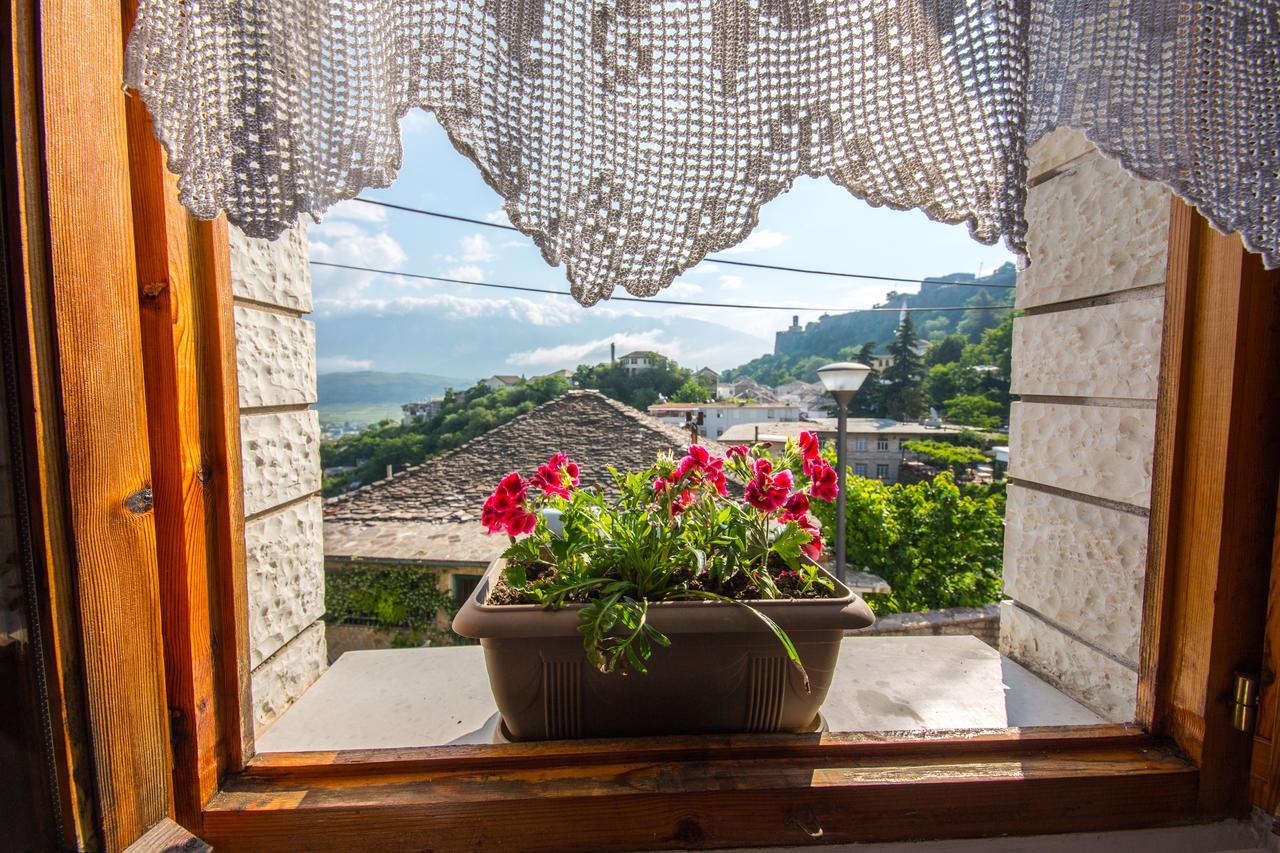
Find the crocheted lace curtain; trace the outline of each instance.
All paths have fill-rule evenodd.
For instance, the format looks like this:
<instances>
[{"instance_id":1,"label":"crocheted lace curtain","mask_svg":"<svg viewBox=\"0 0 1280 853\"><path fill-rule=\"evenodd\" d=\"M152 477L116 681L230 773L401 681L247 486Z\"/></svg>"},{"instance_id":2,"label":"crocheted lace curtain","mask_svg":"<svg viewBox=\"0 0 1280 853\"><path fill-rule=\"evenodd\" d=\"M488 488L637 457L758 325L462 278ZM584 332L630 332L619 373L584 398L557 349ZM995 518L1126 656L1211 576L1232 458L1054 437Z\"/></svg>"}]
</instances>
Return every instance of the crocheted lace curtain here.
<instances>
[{"instance_id":1,"label":"crocheted lace curtain","mask_svg":"<svg viewBox=\"0 0 1280 853\"><path fill-rule=\"evenodd\" d=\"M1058 125L1082 128L1101 150L1139 176L1161 181L1199 208L1222 231L1238 231L1271 267L1280 261L1280 7L1273 0L471 0L142 0L128 48L126 78L148 104L187 208L203 219L222 213L252 236L275 237L305 213L317 216L335 202L392 182L403 159L397 120L413 107L428 108L503 199L511 222L536 242L549 264L564 264L577 300L591 305L618 287L650 296L709 253L741 242L756 225L759 208L803 175L826 176L873 205L919 209L937 221L967 224L974 239L1023 251L1027 146Z\"/></svg>"}]
</instances>

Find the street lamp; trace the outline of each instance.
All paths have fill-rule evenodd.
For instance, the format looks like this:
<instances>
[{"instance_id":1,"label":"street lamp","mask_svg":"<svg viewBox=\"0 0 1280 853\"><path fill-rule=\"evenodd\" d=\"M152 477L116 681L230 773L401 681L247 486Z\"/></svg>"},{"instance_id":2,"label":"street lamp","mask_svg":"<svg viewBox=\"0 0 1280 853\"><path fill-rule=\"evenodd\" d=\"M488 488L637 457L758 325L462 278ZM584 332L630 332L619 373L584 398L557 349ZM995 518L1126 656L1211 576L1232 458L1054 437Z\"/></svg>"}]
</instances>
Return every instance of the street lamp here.
<instances>
[{"instance_id":1,"label":"street lamp","mask_svg":"<svg viewBox=\"0 0 1280 853\"><path fill-rule=\"evenodd\" d=\"M838 413L837 436L837 458L838 490L836 512L836 575L842 582L846 580L846 478L847 411L849 403L870 372L870 368L863 364L851 362L827 364L816 371L824 387L836 401Z\"/></svg>"}]
</instances>

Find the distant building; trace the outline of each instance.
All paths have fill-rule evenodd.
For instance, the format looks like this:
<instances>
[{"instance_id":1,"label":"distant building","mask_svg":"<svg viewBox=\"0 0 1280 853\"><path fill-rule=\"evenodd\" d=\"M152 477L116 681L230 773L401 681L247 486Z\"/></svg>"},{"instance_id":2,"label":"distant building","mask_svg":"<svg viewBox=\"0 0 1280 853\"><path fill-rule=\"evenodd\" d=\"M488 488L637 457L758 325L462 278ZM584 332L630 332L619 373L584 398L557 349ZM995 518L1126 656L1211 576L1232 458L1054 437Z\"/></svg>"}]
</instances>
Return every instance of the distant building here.
<instances>
[{"instance_id":1,"label":"distant building","mask_svg":"<svg viewBox=\"0 0 1280 853\"><path fill-rule=\"evenodd\" d=\"M619 362L626 371L631 372L650 369L655 365L659 357L656 352L648 351L635 351L620 357Z\"/></svg>"},{"instance_id":2,"label":"distant building","mask_svg":"<svg viewBox=\"0 0 1280 853\"><path fill-rule=\"evenodd\" d=\"M717 399L733 399L752 400L758 402L776 402L778 398L773 389L758 382L750 376L741 375L733 379L728 383L717 384ZM720 393L723 389L724 393Z\"/></svg>"},{"instance_id":3,"label":"distant building","mask_svg":"<svg viewBox=\"0 0 1280 853\"><path fill-rule=\"evenodd\" d=\"M522 377L511 375L496 375L480 380L480 383L495 391L513 387L523 381Z\"/></svg>"},{"instance_id":4,"label":"distant building","mask_svg":"<svg viewBox=\"0 0 1280 853\"><path fill-rule=\"evenodd\" d=\"M430 420L440 411L444 400L444 396L434 396L421 401L406 403L401 405L402 413L402 423L406 425L410 423Z\"/></svg>"},{"instance_id":5,"label":"distant building","mask_svg":"<svg viewBox=\"0 0 1280 853\"><path fill-rule=\"evenodd\" d=\"M789 354L798 348L804 342L804 328L799 324L799 315L793 315L791 327L776 333L774 354Z\"/></svg>"},{"instance_id":6,"label":"distant building","mask_svg":"<svg viewBox=\"0 0 1280 853\"><path fill-rule=\"evenodd\" d=\"M855 475L881 480L886 483L898 483L904 452L902 445L904 441L927 439L960 432L950 428L928 428L918 424L871 418L849 418L847 424L846 462ZM836 418L818 418L796 422L776 422L740 423L718 436L721 442L728 444L763 442L784 442L789 438L798 438L800 431L815 431L823 442L836 440Z\"/></svg>"},{"instance_id":7,"label":"distant building","mask_svg":"<svg viewBox=\"0 0 1280 853\"><path fill-rule=\"evenodd\" d=\"M576 374L574 370L566 369L562 369L534 377L534 379L556 378L560 378L571 384Z\"/></svg>"},{"instance_id":8,"label":"distant building","mask_svg":"<svg viewBox=\"0 0 1280 853\"><path fill-rule=\"evenodd\" d=\"M661 403L650 406L648 410L650 415L674 427L682 428L691 423L698 423L700 417L699 435L714 440L720 440L729 429L738 424L762 422L768 424L800 421L800 409L797 405L776 403Z\"/></svg>"},{"instance_id":9,"label":"distant building","mask_svg":"<svg viewBox=\"0 0 1280 853\"><path fill-rule=\"evenodd\" d=\"M694 374L695 380L706 387L715 389L719 382L719 373L708 367L703 367Z\"/></svg>"},{"instance_id":10,"label":"distant building","mask_svg":"<svg viewBox=\"0 0 1280 853\"><path fill-rule=\"evenodd\" d=\"M557 451L565 452L580 466L582 483L615 490L608 465L627 470L649 466L660 453L682 454L689 437L678 429L591 390L575 390L562 395L443 454L325 502L324 513L324 555L327 574L358 569L415 569L436 574L437 588L459 600L469 594L486 568L510 545L506 536L489 536L479 522L482 504L503 476L514 469L528 475ZM719 455L727 449L713 442L708 446ZM440 628L447 627L447 615L441 614Z\"/></svg>"}]
</instances>

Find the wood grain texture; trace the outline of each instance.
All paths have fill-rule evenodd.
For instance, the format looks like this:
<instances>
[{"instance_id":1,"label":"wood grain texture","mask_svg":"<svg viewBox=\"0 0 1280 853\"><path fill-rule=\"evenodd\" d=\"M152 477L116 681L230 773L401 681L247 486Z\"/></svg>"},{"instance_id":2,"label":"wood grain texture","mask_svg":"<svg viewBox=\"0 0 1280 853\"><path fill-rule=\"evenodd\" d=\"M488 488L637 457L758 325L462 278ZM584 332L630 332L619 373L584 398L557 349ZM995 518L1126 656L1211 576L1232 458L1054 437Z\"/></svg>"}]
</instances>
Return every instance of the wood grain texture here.
<instances>
[{"instance_id":1,"label":"wood grain texture","mask_svg":"<svg viewBox=\"0 0 1280 853\"><path fill-rule=\"evenodd\" d=\"M1238 238L1217 234L1199 215L1176 227L1189 229L1185 248L1171 261L1170 300L1185 303L1162 381L1172 398L1161 402L1165 430L1173 430L1172 453L1161 459L1160 509L1152 514L1154 585L1147 626L1158 625L1158 635L1143 653L1144 711L1156 731L1169 734L1201 768L1200 808L1204 814L1238 814L1247 809L1249 738L1231 728L1229 697L1233 671L1256 669L1261 655L1280 455L1280 423L1274 416L1274 389L1280 385L1280 274L1264 272L1257 257L1245 252Z\"/></svg>"},{"instance_id":2,"label":"wood grain texture","mask_svg":"<svg viewBox=\"0 0 1280 853\"><path fill-rule=\"evenodd\" d=\"M60 421L49 269L47 215L44 187L38 17L35 0L16 0L0 24L6 54L0 68L3 79L0 103L7 240L10 247L7 294L14 323L19 409L26 452L25 475L40 619L43 628L46 680L50 704L51 733L63 836L68 843L87 850L99 846L92 760L89 743L66 498L61 485L65 477L65 458Z\"/></svg>"},{"instance_id":3,"label":"wood grain texture","mask_svg":"<svg viewBox=\"0 0 1280 853\"><path fill-rule=\"evenodd\" d=\"M109 850L122 849L171 812L170 762L153 517L138 498L150 484L150 460L137 308L124 97L119 85L122 37L119 5L98 0L49 0L40 5L41 112L52 316L66 465L62 482L72 534L70 543L102 845Z\"/></svg>"},{"instance_id":4,"label":"wood grain texture","mask_svg":"<svg viewBox=\"0 0 1280 853\"><path fill-rule=\"evenodd\" d=\"M911 749L877 752L873 740L864 754L792 753L746 757L712 749L703 758L628 760L584 764L565 759L548 766L500 769L377 769L361 775L315 780L269 779L252 772L230 779L205 812L206 839L217 848L266 851L287 844L297 849L572 850L630 850L902 840L1147 826L1182 820L1195 804L1197 774L1193 766L1150 738L1128 734L1124 746L1102 738L1095 744L1069 743L1044 735L1033 750L1025 748L1036 739L967 738L959 752L954 737L918 743Z\"/></svg>"},{"instance_id":5,"label":"wood grain texture","mask_svg":"<svg viewBox=\"0 0 1280 853\"><path fill-rule=\"evenodd\" d=\"M206 369L203 344L207 324L200 292L204 284L197 225L177 200L176 179L166 170L163 151L153 135L151 118L140 98L130 98L127 107L137 290L147 403L164 642L165 679L173 750L174 808L178 823L198 833L201 809L214 792L223 762L219 753L219 682L214 649L218 647L216 552L210 547L214 528L214 498L208 485L213 475L205 460ZM125 3L126 22L132 19L132 3Z\"/></svg>"},{"instance_id":6,"label":"wood grain texture","mask_svg":"<svg viewBox=\"0 0 1280 853\"><path fill-rule=\"evenodd\" d=\"M126 853L209 853L213 848L172 820L166 818L152 827L140 838L127 848Z\"/></svg>"},{"instance_id":7,"label":"wood grain texture","mask_svg":"<svg viewBox=\"0 0 1280 853\"><path fill-rule=\"evenodd\" d=\"M1278 497L1275 523L1273 534L1271 569L1264 642L1261 665L1258 673L1260 686L1259 703L1251 760L1251 803L1274 817L1280 807L1280 686L1277 682L1277 675L1280 671L1280 497Z\"/></svg>"}]
</instances>

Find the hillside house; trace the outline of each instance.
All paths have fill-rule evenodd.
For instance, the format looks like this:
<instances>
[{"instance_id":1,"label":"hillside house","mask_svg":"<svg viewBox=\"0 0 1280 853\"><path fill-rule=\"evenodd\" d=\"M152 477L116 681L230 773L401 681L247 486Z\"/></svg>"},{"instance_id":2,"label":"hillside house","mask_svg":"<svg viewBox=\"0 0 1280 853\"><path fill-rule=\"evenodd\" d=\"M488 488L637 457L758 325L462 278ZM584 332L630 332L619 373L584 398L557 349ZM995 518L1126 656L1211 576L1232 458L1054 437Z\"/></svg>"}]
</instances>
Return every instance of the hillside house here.
<instances>
[{"instance_id":1,"label":"hillside house","mask_svg":"<svg viewBox=\"0 0 1280 853\"><path fill-rule=\"evenodd\" d=\"M659 357L657 353L650 351L634 351L620 357L618 361L627 372L635 372L652 368L656 364Z\"/></svg>"},{"instance_id":2,"label":"hillside house","mask_svg":"<svg viewBox=\"0 0 1280 853\"><path fill-rule=\"evenodd\" d=\"M427 421L434 417L441 410L444 400L444 396L433 396L421 401L406 403L401 405L402 413L402 424Z\"/></svg>"},{"instance_id":3,"label":"hillside house","mask_svg":"<svg viewBox=\"0 0 1280 853\"><path fill-rule=\"evenodd\" d=\"M690 424L698 424L698 434L714 440L721 440L726 431L737 424L761 422L774 423L800 421L800 407L790 404L757 402L744 403L716 402L712 403L661 403L652 405L647 409L650 415L674 427L685 427Z\"/></svg>"},{"instance_id":4,"label":"hillside house","mask_svg":"<svg viewBox=\"0 0 1280 853\"><path fill-rule=\"evenodd\" d=\"M694 379L699 383L710 389L715 389L719 382L719 373L709 367L704 366L694 373Z\"/></svg>"},{"instance_id":5,"label":"hillside house","mask_svg":"<svg viewBox=\"0 0 1280 853\"><path fill-rule=\"evenodd\" d=\"M494 375L481 380L479 384L483 384L491 390L496 391L502 390L513 387L523 381L522 377L513 375Z\"/></svg>"},{"instance_id":6,"label":"hillside house","mask_svg":"<svg viewBox=\"0 0 1280 853\"><path fill-rule=\"evenodd\" d=\"M936 439L959 431L951 428L930 428L918 424L871 418L849 418L847 422L846 462L856 476L872 478L891 484L898 482L904 452L902 445L904 441ZM793 422L764 422L739 424L721 434L720 440L727 444L766 442L784 442L789 438L796 439L802 431L814 431L823 442L834 442L837 434L835 418L820 418Z\"/></svg>"}]
</instances>

